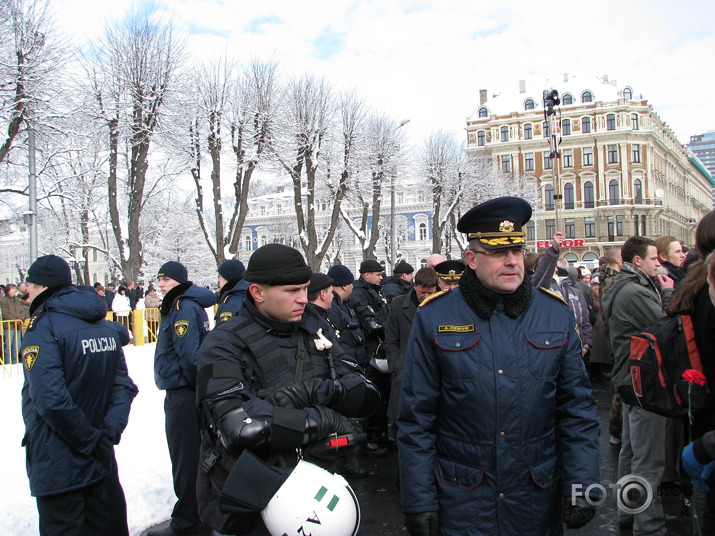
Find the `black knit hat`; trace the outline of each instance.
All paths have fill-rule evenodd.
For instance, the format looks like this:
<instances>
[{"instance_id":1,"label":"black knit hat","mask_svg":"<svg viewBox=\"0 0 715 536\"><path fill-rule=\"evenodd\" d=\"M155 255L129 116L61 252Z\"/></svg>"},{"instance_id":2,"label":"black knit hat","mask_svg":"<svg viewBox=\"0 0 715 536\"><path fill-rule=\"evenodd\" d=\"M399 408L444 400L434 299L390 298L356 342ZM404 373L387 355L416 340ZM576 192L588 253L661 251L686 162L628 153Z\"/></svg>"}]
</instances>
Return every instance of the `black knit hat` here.
<instances>
[{"instance_id":1,"label":"black knit hat","mask_svg":"<svg viewBox=\"0 0 715 536\"><path fill-rule=\"evenodd\" d=\"M307 291L308 295L314 294L331 286L335 283L332 278L325 274L317 272L314 272L311 276L309 286Z\"/></svg>"},{"instance_id":2,"label":"black knit hat","mask_svg":"<svg viewBox=\"0 0 715 536\"><path fill-rule=\"evenodd\" d=\"M359 271L362 275L364 273L377 272L383 272L384 270L383 266L376 261L371 259L369 260L364 260L360 265Z\"/></svg>"},{"instance_id":3,"label":"black knit hat","mask_svg":"<svg viewBox=\"0 0 715 536\"><path fill-rule=\"evenodd\" d=\"M188 282L188 273L186 267L178 261L167 261L159 270L157 276L160 277L167 277L176 281L181 284Z\"/></svg>"},{"instance_id":4,"label":"black knit hat","mask_svg":"<svg viewBox=\"0 0 715 536\"><path fill-rule=\"evenodd\" d=\"M218 269L218 273L227 281L237 281L242 279L245 270L245 266L241 261L232 259L224 261Z\"/></svg>"},{"instance_id":5,"label":"black knit hat","mask_svg":"<svg viewBox=\"0 0 715 536\"><path fill-rule=\"evenodd\" d=\"M38 258L30 267L27 274L26 282L48 287L52 287L72 284L72 278L70 266L64 259L55 255L47 255Z\"/></svg>"},{"instance_id":6,"label":"black knit hat","mask_svg":"<svg viewBox=\"0 0 715 536\"><path fill-rule=\"evenodd\" d=\"M396 274L410 274L414 272L414 268L410 264L403 260L400 260L395 266L393 273Z\"/></svg>"},{"instance_id":7,"label":"black knit hat","mask_svg":"<svg viewBox=\"0 0 715 536\"><path fill-rule=\"evenodd\" d=\"M334 285L338 286L342 286L347 285L354 283L355 279L353 274L350 269L343 265L337 265L337 264L328 269L328 276L333 279Z\"/></svg>"},{"instance_id":8,"label":"black knit hat","mask_svg":"<svg viewBox=\"0 0 715 536\"><path fill-rule=\"evenodd\" d=\"M294 285L307 283L312 273L311 269L306 263L299 251L288 246L273 243L263 246L257 249L249 259L248 266L243 275L244 280L254 283L273 285Z\"/></svg>"}]
</instances>

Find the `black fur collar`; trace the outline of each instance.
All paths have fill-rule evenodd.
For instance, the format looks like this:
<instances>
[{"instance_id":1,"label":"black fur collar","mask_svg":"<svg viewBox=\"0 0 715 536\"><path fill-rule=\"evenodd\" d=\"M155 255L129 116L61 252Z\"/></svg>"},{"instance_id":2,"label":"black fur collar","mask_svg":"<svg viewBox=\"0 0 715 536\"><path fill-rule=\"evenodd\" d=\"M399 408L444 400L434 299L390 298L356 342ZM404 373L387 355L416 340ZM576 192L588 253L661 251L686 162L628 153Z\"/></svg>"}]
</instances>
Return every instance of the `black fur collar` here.
<instances>
[{"instance_id":1,"label":"black fur collar","mask_svg":"<svg viewBox=\"0 0 715 536\"><path fill-rule=\"evenodd\" d=\"M532 288L529 275L525 274L524 280L517 290L510 294L500 294L489 289L478 279L474 271L468 268L463 273L460 280L460 291L471 308L483 319L488 320L495 311L498 304L502 301L505 314L511 318L516 318L526 310L530 302Z\"/></svg>"},{"instance_id":2,"label":"black fur collar","mask_svg":"<svg viewBox=\"0 0 715 536\"><path fill-rule=\"evenodd\" d=\"M163 298L160 310L160 315L163 317L167 316L171 311L177 299L183 294L191 287L193 283L189 281L185 283L177 285L169 291L167 293Z\"/></svg>"}]
</instances>

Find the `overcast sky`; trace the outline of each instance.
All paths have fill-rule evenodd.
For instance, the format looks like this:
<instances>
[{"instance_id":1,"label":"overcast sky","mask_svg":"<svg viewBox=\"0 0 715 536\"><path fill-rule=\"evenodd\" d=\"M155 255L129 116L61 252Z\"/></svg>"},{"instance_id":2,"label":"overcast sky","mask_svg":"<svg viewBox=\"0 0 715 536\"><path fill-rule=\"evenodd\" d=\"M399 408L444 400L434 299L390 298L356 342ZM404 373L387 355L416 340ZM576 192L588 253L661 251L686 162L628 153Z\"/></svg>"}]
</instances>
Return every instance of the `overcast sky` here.
<instances>
[{"instance_id":1,"label":"overcast sky","mask_svg":"<svg viewBox=\"0 0 715 536\"><path fill-rule=\"evenodd\" d=\"M546 87L547 72L555 88L565 72L582 76L607 76L643 95L685 144L691 135L715 129L715 71L711 65L715 46L715 3L711 0L683 0L677 3L664 0L601 0L589 2L538 2L531 0L377 0L361 1L327 0L156 0L152 3L124 0L55 0L59 28L78 42L95 35L106 21L120 19L131 7L169 13L188 37L190 54L206 57L227 53L242 61L252 57L278 59L285 74L312 73L326 78L338 88L354 88L377 110L398 120L411 119L405 133L413 144L419 144L431 130L446 129L463 138L466 117L471 115L478 104L479 88L493 93L517 90L519 79L538 77ZM539 98L543 86L528 92Z\"/></svg>"}]
</instances>

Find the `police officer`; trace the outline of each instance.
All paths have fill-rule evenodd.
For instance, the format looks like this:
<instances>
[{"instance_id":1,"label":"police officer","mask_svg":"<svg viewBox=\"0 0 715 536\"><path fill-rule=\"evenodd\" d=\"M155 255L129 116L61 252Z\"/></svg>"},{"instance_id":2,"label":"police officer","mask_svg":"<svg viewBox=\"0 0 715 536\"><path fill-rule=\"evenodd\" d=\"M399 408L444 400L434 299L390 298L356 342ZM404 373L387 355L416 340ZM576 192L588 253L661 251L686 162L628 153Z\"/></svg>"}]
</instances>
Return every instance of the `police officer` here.
<instances>
[{"instance_id":1,"label":"police officer","mask_svg":"<svg viewBox=\"0 0 715 536\"><path fill-rule=\"evenodd\" d=\"M412 289L413 285L412 281L413 277L414 269L409 263L404 260L400 260L395 266L393 271L393 275L384 279L381 284L381 290L386 299L389 305L393 298L407 293Z\"/></svg>"},{"instance_id":2,"label":"police officer","mask_svg":"<svg viewBox=\"0 0 715 536\"><path fill-rule=\"evenodd\" d=\"M438 283L440 290L446 290L458 286L462 274L466 268L466 264L458 260L447 260L438 264L434 267L439 277Z\"/></svg>"},{"instance_id":3,"label":"police officer","mask_svg":"<svg viewBox=\"0 0 715 536\"><path fill-rule=\"evenodd\" d=\"M210 329L206 309L214 304L215 296L210 290L194 285L189 281L186 266L176 261L170 261L161 266L157 274L158 286L163 296L162 304L160 309L161 319L156 345L154 366L156 386L166 391L164 408L167 440L172 466L172 474L175 493L178 499L173 509L169 526L150 531L148 536L172 536L176 534L195 532L198 528L198 510L196 496L196 477L199 460L200 431L196 400L196 385L198 349Z\"/></svg>"},{"instance_id":4,"label":"police officer","mask_svg":"<svg viewBox=\"0 0 715 536\"><path fill-rule=\"evenodd\" d=\"M223 262L218 270L219 295L217 300L218 306L216 312L215 321L216 325L230 320L239 310L245 298L248 283L243 279L243 275L245 268L243 263L239 260L231 259Z\"/></svg>"},{"instance_id":5,"label":"police officer","mask_svg":"<svg viewBox=\"0 0 715 536\"><path fill-rule=\"evenodd\" d=\"M31 318L21 348L25 379L22 395L22 409L26 430L24 442L27 454L27 468L31 491L37 500L41 535L57 534L76 535L129 534L126 528L126 511L120 512L124 499L117 475L113 449L127 424L131 404L138 391L128 374L122 348L122 339L115 323L107 322L104 302L91 287L72 286L70 266L61 258L51 254L37 259L27 271Z\"/></svg>"},{"instance_id":6,"label":"police officer","mask_svg":"<svg viewBox=\"0 0 715 536\"><path fill-rule=\"evenodd\" d=\"M269 244L254 251L243 277L249 284L245 304L233 319L220 325L210 333L200 349L198 399L204 425L198 492L202 522L220 533L231 534L268 534L259 516L222 513L219 507L220 493L237 457L247 448L273 465L290 466L297 464L297 448L311 461L321 458L315 442L333 433L344 434L354 432L348 417L366 417L380 404L377 391L359 372L359 366L319 331L321 325L314 315L306 314L307 290L312 272L298 251L282 244Z\"/></svg>"},{"instance_id":7,"label":"police officer","mask_svg":"<svg viewBox=\"0 0 715 536\"><path fill-rule=\"evenodd\" d=\"M581 355L581 346L573 314L563 300L533 286L524 277L525 227L532 209L522 198L505 197L479 204L459 219L458 230L467 234L469 246L465 257L468 265L458 287L426 299L416 314L407 348L398 421L398 436L401 483L401 503L410 536L453 535L562 535L562 518L569 529L584 526L595 514L592 498L581 497L579 492L598 482L598 426L595 403Z\"/></svg>"},{"instance_id":8,"label":"police officer","mask_svg":"<svg viewBox=\"0 0 715 536\"><path fill-rule=\"evenodd\" d=\"M334 265L328 271L328 275L333 281L333 300L329 314L329 318L336 327L340 344L344 351L363 367L369 362L365 347L366 340L357 316L348 303L353 290L354 276L350 269L343 265Z\"/></svg>"}]
</instances>

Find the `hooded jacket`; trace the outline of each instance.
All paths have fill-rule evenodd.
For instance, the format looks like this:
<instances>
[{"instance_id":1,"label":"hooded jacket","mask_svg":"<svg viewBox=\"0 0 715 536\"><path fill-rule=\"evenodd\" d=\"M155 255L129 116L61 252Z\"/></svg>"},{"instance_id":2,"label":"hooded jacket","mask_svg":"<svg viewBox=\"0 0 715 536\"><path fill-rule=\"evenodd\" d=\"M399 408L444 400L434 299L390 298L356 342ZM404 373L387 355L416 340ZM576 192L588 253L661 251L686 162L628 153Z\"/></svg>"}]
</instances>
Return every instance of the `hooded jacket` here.
<instances>
[{"instance_id":1,"label":"hooded jacket","mask_svg":"<svg viewBox=\"0 0 715 536\"><path fill-rule=\"evenodd\" d=\"M215 301L215 295L209 290L187 282L172 288L164 297L161 308L161 320L156 345L154 366L156 386L164 390L196 387L196 373L198 350L209 329L208 317L205 308L211 307Z\"/></svg>"},{"instance_id":2,"label":"hooded jacket","mask_svg":"<svg viewBox=\"0 0 715 536\"><path fill-rule=\"evenodd\" d=\"M68 286L57 291L35 309L22 342L21 353L24 365L25 380L22 391L22 411L26 429L22 444L26 447L28 476L32 495L38 497L62 493L86 487L104 479L111 472L112 458L100 459L93 452L103 432L117 445L127 423L131 404L138 391L128 374L117 324L104 320L106 313L104 302L91 287Z\"/></svg>"},{"instance_id":3,"label":"hooded jacket","mask_svg":"<svg viewBox=\"0 0 715 536\"><path fill-rule=\"evenodd\" d=\"M249 283L243 279L236 282L227 282L221 290L218 300L218 306L216 312L215 321L216 325L227 321L237 314L242 305L245 298Z\"/></svg>"}]
</instances>

